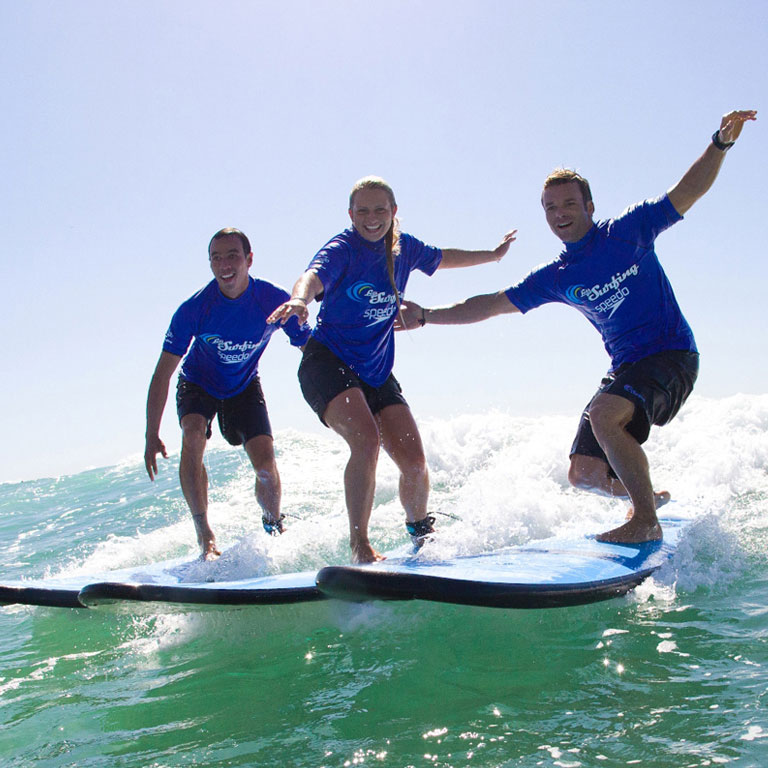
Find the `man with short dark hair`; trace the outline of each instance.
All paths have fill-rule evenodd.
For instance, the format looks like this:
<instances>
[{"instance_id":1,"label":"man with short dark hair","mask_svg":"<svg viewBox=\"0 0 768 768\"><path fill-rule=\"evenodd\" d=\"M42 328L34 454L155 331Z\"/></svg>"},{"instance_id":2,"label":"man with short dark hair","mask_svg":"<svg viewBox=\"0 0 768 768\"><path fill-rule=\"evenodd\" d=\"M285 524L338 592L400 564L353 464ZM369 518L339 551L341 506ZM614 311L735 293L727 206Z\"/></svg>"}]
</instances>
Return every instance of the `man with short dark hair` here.
<instances>
[{"instance_id":1,"label":"man with short dark hair","mask_svg":"<svg viewBox=\"0 0 768 768\"><path fill-rule=\"evenodd\" d=\"M158 433L173 373L184 358L177 386L177 410L183 434L179 473L183 493L192 514L203 560L220 555L208 519L208 480L203 457L213 418L217 415L221 433L231 445L243 445L256 473L256 497L262 511L262 522L266 532L275 535L284 532L280 510L281 486L274 453L271 427L258 375L258 362L276 326L266 323L266 318L290 297L285 290L267 281L253 278L248 273L254 259L248 239L239 229L227 228L215 233L209 245L209 262L215 279L181 305L172 318L148 392L145 465L151 481L158 472L157 453L167 458L166 449ZM309 337L309 325L300 325L294 317L282 327L295 347L303 347Z\"/></svg>"},{"instance_id":2,"label":"man with short dark hair","mask_svg":"<svg viewBox=\"0 0 768 768\"><path fill-rule=\"evenodd\" d=\"M739 136L745 122L756 119L756 111L746 110L727 113L704 153L667 194L629 208L616 219L595 222L592 197L588 182L576 172L560 168L546 179L541 200L549 227L566 247L557 259L533 271L520 283L498 293L476 296L448 307L425 309L409 301L404 307L405 328L413 328L427 324L461 324L477 322L502 313L525 312L549 302L562 302L579 310L601 334L613 365L585 410L570 455L569 481L577 487L630 499L632 506L626 523L597 537L603 541L637 543L663 538L655 509L670 499L668 492L653 492L647 458L641 446L647 438L652 424L663 425L671 420L690 394L698 374L698 354L694 338L653 249L656 236L678 221L713 184L727 152Z\"/></svg>"}]
</instances>

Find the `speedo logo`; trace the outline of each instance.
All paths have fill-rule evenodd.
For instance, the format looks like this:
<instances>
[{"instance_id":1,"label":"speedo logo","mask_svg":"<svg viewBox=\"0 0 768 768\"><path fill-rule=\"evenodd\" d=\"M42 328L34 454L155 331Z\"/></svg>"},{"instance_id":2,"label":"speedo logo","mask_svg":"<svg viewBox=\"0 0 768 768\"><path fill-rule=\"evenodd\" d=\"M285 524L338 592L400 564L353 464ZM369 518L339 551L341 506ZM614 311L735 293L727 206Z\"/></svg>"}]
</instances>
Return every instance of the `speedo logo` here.
<instances>
[{"instance_id":1,"label":"speedo logo","mask_svg":"<svg viewBox=\"0 0 768 768\"><path fill-rule=\"evenodd\" d=\"M347 294L349 298L360 303L367 303L372 305L379 304L395 304L395 295L384 291L377 291L372 284L365 282L358 282L347 289Z\"/></svg>"},{"instance_id":2,"label":"speedo logo","mask_svg":"<svg viewBox=\"0 0 768 768\"><path fill-rule=\"evenodd\" d=\"M204 342L216 348L219 358L222 363L229 364L240 363L250 358L254 352L260 348L263 344L258 344L247 340L240 342L235 342L224 339L217 334L202 334L199 338Z\"/></svg>"},{"instance_id":3,"label":"speedo logo","mask_svg":"<svg viewBox=\"0 0 768 768\"><path fill-rule=\"evenodd\" d=\"M615 313L618 308L624 301L630 292L628 288L622 287L609 297L594 307L595 310L600 313L610 311L609 318Z\"/></svg>"}]
</instances>

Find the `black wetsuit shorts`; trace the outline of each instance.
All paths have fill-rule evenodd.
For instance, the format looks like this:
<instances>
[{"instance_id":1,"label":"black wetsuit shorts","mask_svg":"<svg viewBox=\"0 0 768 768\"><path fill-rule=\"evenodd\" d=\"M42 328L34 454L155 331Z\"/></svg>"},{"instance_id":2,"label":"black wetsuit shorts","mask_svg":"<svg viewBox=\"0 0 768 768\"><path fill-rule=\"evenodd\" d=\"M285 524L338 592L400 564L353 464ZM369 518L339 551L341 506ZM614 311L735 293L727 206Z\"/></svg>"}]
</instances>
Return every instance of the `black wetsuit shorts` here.
<instances>
[{"instance_id":1,"label":"black wetsuit shorts","mask_svg":"<svg viewBox=\"0 0 768 768\"><path fill-rule=\"evenodd\" d=\"M651 425L663 425L672 420L692 391L698 374L699 355L693 351L667 350L623 365L605 376L599 389L583 412L570 455L578 454L607 460L592 431L589 414L593 402L599 395L606 394L616 395L630 400L635 406L634 415L626 430L641 444L647 440Z\"/></svg>"},{"instance_id":2,"label":"black wetsuit shorts","mask_svg":"<svg viewBox=\"0 0 768 768\"><path fill-rule=\"evenodd\" d=\"M373 387L360 379L352 369L324 345L311 337L305 347L298 374L301 389L305 399L323 423L327 425L323 417L328 405L337 395L351 388L361 389L373 415L390 405L401 404L408 406L399 383L392 373L380 387Z\"/></svg>"},{"instance_id":3,"label":"black wetsuit shorts","mask_svg":"<svg viewBox=\"0 0 768 768\"><path fill-rule=\"evenodd\" d=\"M211 426L214 416L218 416L218 423L222 435L232 446L245 445L251 438L262 435L272 437L272 432L265 401L259 380L256 376L242 392L230 398L220 399L211 396L200 386L182 378L178 380L176 399L179 422L186 415L191 413L200 414L207 419L207 438L211 438Z\"/></svg>"}]
</instances>

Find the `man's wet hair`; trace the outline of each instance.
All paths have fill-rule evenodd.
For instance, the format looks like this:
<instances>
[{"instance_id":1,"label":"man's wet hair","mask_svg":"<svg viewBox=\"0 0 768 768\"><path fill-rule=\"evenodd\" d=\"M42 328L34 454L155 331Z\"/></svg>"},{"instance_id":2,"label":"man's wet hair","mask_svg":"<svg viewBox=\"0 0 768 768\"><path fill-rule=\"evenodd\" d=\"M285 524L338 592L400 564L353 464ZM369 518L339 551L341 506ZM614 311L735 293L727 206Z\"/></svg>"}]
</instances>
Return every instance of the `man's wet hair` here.
<instances>
[{"instance_id":1,"label":"man's wet hair","mask_svg":"<svg viewBox=\"0 0 768 768\"><path fill-rule=\"evenodd\" d=\"M209 243L208 250L209 256L214 242L217 240L227 236L237 236L241 242L245 257L251 252L251 246L247 237L243 232L236 228L228 227L220 230L214 234Z\"/></svg>"},{"instance_id":2,"label":"man's wet hair","mask_svg":"<svg viewBox=\"0 0 768 768\"><path fill-rule=\"evenodd\" d=\"M551 187L573 182L577 183L581 191L585 205L592 201L592 195L589 183L586 179L576 172L570 169L564 168L557 168L548 175L544 182L543 189L545 190Z\"/></svg>"}]
</instances>

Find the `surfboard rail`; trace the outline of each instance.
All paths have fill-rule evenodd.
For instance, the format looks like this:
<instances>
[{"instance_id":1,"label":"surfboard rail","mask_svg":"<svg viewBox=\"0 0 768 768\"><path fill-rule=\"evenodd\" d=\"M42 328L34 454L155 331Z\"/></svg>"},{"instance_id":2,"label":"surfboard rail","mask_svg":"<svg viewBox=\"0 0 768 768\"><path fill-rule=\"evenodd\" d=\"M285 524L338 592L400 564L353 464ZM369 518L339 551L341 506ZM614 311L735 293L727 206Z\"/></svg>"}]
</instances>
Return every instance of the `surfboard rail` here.
<instances>
[{"instance_id":1,"label":"surfboard rail","mask_svg":"<svg viewBox=\"0 0 768 768\"><path fill-rule=\"evenodd\" d=\"M78 599L79 588L62 588L38 586L10 585L0 585L0 605L22 604L36 606L72 608L86 608Z\"/></svg>"},{"instance_id":2,"label":"surfboard rail","mask_svg":"<svg viewBox=\"0 0 768 768\"><path fill-rule=\"evenodd\" d=\"M190 584L168 585L144 583L140 584L129 584L117 582L96 582L83 587L78 594L78 601L88 607L93 607L122 601L209 605L268 605L287 604L327 599L325 595L321 592L314 583L305 586L277 587L266 589L256 589L252 587L238 587L215 585L194 585Z\"/></svg>"},{"instance_id":3,"label":"surfboard rail","mask_svg":"<svg viewBox=\"0 0 768 768\"><path fill-rule=\"evenodd\" d=\"M606 600L626 594L657 570L659 566L636 572L632 577L619 577L591 582L553 585L537 584L515 584L503 582L483 582L407 573L367 573L363 571L354 572L343 566L329 566L318 571L317 582L319 589L329 597L356 602L371 600L427 600L438 602L498 608L529 609L566 607Z\"/></svg>"}]
</instances>

